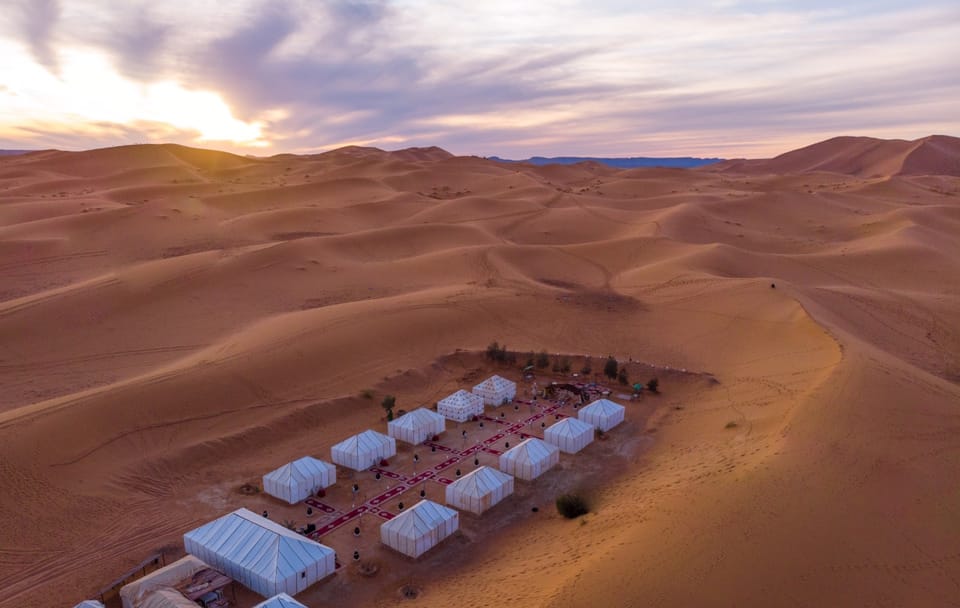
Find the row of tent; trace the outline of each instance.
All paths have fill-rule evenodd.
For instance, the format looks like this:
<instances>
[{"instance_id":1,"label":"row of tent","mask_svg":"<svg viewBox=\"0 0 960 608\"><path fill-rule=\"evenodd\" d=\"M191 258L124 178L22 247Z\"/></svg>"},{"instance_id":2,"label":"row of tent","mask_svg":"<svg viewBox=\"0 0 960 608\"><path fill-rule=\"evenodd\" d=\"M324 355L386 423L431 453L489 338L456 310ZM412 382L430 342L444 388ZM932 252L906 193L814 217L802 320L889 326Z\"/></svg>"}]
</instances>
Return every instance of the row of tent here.
<instances>
[{"instance_id":1,"label":"row of tent","mask_svg":"<svg viewBox=\"0 0 960 608\"><path fill-rule=\"evenodd\" d=\"M265 597L284 593L295 595L333 572L335 568L335 553L333 549L287 529L246 509L239 509L183 535L187 552ZM528 438L499 456L498 468L480 467L446 486L445 493L446 504L462 510L481 514L514 492L514 478L533 480L559 463L559 452L576 453L593 440L595 429L609 430L624 420L624 407L602 398L581 409L577 418L563 418L545 430L544 439ZM369 429L337 444L330 451L335 464L361 470L396 454L396 438L416 443L443 430L443 416L422 408L396 419L387 436ZM381 542L415 559L459 529L459 511L428 500L421 501L380 526ZM305 457L264 475L264 490L292 504L305 498L318 489L328 487L336 482L336 466L310 457Z\"/></svg>"}]
</instances>

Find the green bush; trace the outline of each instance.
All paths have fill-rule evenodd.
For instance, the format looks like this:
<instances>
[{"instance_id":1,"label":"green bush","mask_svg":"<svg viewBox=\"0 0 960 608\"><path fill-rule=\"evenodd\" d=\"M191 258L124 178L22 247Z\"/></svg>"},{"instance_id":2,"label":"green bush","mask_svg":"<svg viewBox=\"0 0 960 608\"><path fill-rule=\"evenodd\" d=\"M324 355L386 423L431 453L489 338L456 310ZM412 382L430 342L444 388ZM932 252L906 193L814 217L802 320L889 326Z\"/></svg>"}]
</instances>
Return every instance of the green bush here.
<instances>
[{"instance_id":1,"label":"green bush","mask_svg":"<svg viewBox=\"0 0 960 608\"><path fill-rule=\"evenodd\" d=\"M556 506L559 513L564 517L568 519L573 519L586 514L590 511L585 499L581 496L577 494L563 494L556 499Z\"/></svg>"},{"instance_id":2,"label":"green bush","mask_svg":"<svg viewBox=\"0 0 960 608\"><path fill-rule=\"evenodd\" d=\"M659 385L658 378L654 377L647 382L647 388L650 392L657 393Z\"/></svg>"},{"instance_id":3,"label":"green bush","mask_svg":"<svg viewBox=\"0 0 960 608\"><path fill-rule=\"evenodd\" d=\"M619 365L617 360L611 356L606 360L604 367L604 375L611 379L617 378Z\"/></svg>"}]
</instances>

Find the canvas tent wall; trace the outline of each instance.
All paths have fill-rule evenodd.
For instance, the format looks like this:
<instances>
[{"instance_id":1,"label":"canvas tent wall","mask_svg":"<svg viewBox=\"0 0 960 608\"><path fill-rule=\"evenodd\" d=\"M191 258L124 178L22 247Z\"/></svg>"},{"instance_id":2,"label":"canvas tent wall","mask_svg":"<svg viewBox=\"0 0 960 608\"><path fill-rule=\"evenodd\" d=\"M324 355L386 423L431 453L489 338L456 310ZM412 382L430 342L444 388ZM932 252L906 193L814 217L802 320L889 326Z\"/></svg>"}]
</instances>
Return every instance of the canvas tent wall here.
<instances>
[{"instance_id":1,"label":"canvas tent wall","mask_svg":"<svg viewBox=\"0 0 960 608\"><path fill-rule=\"evenodd\" d=\"M137 606L137 608L197 608L197 604L189 600L185 596L175 589L168 587L164 587L155 590L145 597Z\"/></svg>"},{"instance_id":2,"label":"canvas tent wall","mask_svg":"<svg viewBox=\"0 0 960 608\"><path fill-rule=\"evenodd\" d=\"M184 543L186 550L255 592L267 598L282 592L295 595L335 571L335 551L283 527L246 509L241 508L185 534Z\"/></svg>"},{"instance_id":3,"label":"canvas tent wall","mask_svg":"<svg viewBox=\"0 0 960 608\"><path fill-rule=\"evenodd\" d=\"M422 500L409 509L383 524L380 529L382 543L415 559L455 532L459 526L459 514L454 510L428 500Z\"/></svg>"},{"instance_id":4,"label":"canvas tent wall","mask_svg":"<svg viewBox=\"0 0 960 608\"><path fill-rule=\"evenodd\" d=\"M367 430L335 445L331 448L331 456L334 463L359 471L365 470L378 463L382 459L392 458L396 453L396 442L394 438L371 430Z\"/></svg>"},{"instance_id":5,"label":"canvas tent wall","mask_svg":"<svg viewBox=\"0 0 960 608\"><path fill-rule=\"evenodd\" d=\"M515 383L498 375L494 375L474 387L472 393L481 397L485 405L498 406L511 402L515 398L516 392L516 383Z\"/></svg>"},{"instance_id":6,"label":"canvas tent wall","mask_svg":"<svg viewBox=\"0 0 960 608\"><path fill-rule=\"evenodd\" d=\"M559 449L555 446L536 438L529 438L499 456L499 469L503 472L525 480L533 480L554 466L559 462Z\"/></svg>"},{"instance_id":7,"label":"canvas tent wall","mask_svg":"<svg viewBox=\"0 0 960 608\"><path fill-rule=\"evenodd\" d=\"M439 401L437 411L447 419L459 422L464 422L471 419L475 415L479 416L483 414L484 408L483 399L479 396L461 389Z\"/></svg>"},{"instance_id":8,"label":"canvas tent wall","mask_svg":"<svg viewBox=\"0 0 960 608\"><path fill-rule=\"evenodd\" d=\"M104 604L99 601L95 600L85 600L74 606L74 608L104 608Z\"/></svg>"},{"instance_id":9,"label":"canvas tent wall","mask_svg":"<svg viewBox=\"0 0 960 608\"><path fill-rule=\"evenodd\" d=\"M491 467L482 466L446 486L445 493L446 503L450 506L479 515L513 493L514 489L514 477Z\"/></svg>"},{"instance_id":10,"label":"canvas tent wall","mask_svg":"<svg viewBox=\"0 0 960 608\"><path fill-rule=\"evenodd\" d=\"M312 457L306 456L268 473L263 476L263 487L265 492L290 504L294 504L310 496L318 490L333 485L336 481L336 467L332 464Z\"/></svg>"},{"instance_id":11,"label":"canvas tent wall","mask_svg":"<svg viewBox=\"0 0 960 608\"><path fill-rule=\"evenodd\" d=\"M188 555L122 587L120 591L120 596L123 608L137 608L147 595L160 588L171 587L182 581L191 577L196 573L208 567L208 565L193 555Z\"/></svg>"},{"instance_id":12,"label":"canvas tent wall","mask_svg":"<svg viewBox=\"0 0 960 608\"><path fill-rule=\"evenodd\" d=\"M576 418L564 418L547 428L544 433L544 441L558 447L563 453L576 453L594 441L595 427Z\"/></svg>"},{"instance_id":13,"label":"canvas tent wall","mask_svg":"<svg viewBox=\"0 0 960 608\"><path fill-rule=\"evenodd\" d=\"M306 606L285 593L281 593L262 602L254 606L253 608L308 608Z\"/></svg>"},{"instance_id":14,"label":"canvas tent wall","mask_svg":"<svg viewBox=\"0 0 960 608\"><path fill-rule=\"evenodd\" d=\"M605 432L613 428L619 424L624 420L625 411L624 407L607 399L599 399L582 408L579 412L578 418L582 421L592 425L597 428Z\"/></svg>"},{"instance_id":15,"label":"canvas tent wall","mask_svg":"<svg viewBox=\"0 0 960 608\"><path fill-rule=\"evenodd\" d=\"M418 408L388 423L388 435L398 440L404 441L413 445L419 445L429 438L444 432L446 419L441 415L425 408Z\"/></svg>"}]
</instances>

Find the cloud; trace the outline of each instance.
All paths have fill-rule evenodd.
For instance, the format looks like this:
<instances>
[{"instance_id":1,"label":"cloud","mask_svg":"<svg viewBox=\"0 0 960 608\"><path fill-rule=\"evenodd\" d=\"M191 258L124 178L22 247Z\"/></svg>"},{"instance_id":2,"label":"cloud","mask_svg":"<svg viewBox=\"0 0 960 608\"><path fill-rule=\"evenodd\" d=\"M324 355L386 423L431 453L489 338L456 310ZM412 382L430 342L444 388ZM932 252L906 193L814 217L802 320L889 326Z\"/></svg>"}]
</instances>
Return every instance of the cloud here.
<instances>
[{"instance_id":1,"label":"cloud","mask_svg":"<svg viewBox=\"0 0 960 608\"><path fill-rule=\"evenodd\" d=\"M58 72L58 63L52 40L54 31L60 16L61 8L58 0L24 0L19 6L22 32L36 61L41 65L53 72Z\"/></svg>"},{"instance_id":2,"label":"cloud","mask_svg":"<svg viewBox=\"0 0 960 608\"><path fill-rule=\"evenodd\" d=\"M157 79L165 70L162 54L173 27L153 15L148 7L139 6L119 15L110 29L105 32L107 39L103 42L110 48L120 70L124 75L141 80L148 81Z\"/></svg>"}]
</instances>

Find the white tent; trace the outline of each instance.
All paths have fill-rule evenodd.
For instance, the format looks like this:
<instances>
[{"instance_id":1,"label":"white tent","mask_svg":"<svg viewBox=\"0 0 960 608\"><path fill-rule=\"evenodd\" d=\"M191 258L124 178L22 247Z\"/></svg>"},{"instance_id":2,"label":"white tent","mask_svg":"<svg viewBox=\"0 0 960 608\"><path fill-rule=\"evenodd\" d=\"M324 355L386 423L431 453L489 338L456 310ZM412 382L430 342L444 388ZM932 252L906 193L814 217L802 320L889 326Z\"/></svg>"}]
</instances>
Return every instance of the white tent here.
<instances>
[{"instance_id":1,"label":"white tent","mask_svg":"<svg viewBox=\"0 0 960 608\"><path fill-rule=\"evenodd\" d=\"M308 608L306 606L285 593L281 593L264 601L254 606L253 608Z\"/></svg>"},{"instance_id":2,"label":"white tent","mask_svg":"<svg viewBox=\"0 0 960 608\"><path fill-rule=\"evenodd\" d=\"M413 558L418 557L455 532L459 526L459 514L454 510L428 500L422 500L408 510L381 525L381 541L386 545Z\"/></svg>"},{"instance_id":3,"label":"white tent","mask_svg":"<svg viewBox=\"0 0 960 608\"><path fill-rule=\"evenodd\" d=\"M265 492L290 504L294 504L310 496L318 490L331 486L336 482L336 467L329 463L312 457L306 456L283 466L263 476L263 487Z\"/></svg>"},{"instance_id":4,"label":"white tent","mask_svg":"<svg viewBox=\"0 0 960 608\"><path fill-rule=\"evenodd\" d=\"M547 428L544 433L544 441L556 446L565 453L576 453L591 443L594 439L595 429L592 425L575 418L564 418Z\"/></svg>"},{"instance_id":5,"label":"white tent","mask_svg":"<svg viewBox=\"0 0 960 608\"><path fill-rule=\"evenodd\" d=\"M209 566L193 555L188 555L180 559L150 573L122 587L120 591L120 596L123 608L137 608L145 598L157 589L173 586L190 577Z\"/></svg>"},{"instance_id":6,"label":"white tent","mask_svg":"<svg viewBox=\"0 0 960 608\"><path fill-rule=\"evenodd\" d=\"M483 399L479 396L461 389L439 401L437 409L438 413L444 416L445 418L459 422L464 422L470 419L475 415L482 415L484 410Z\"/></svg>"},{"instance_id":7,"label":"white tent","mask_svg":"<svg viewBox=\"0 0 960 608\"><path fill-rule=\"evenodd\" d=\"M499 456L499 468L503 472L525 480L533 480L551 468L559 462L559 449L555 446L536 438L529 438Z\"/></svg>"},{"instance_id":8,"label":"white tent","mask_svg":"<svg viewBox=\"0 0 960 608\"><path fill-rule=\"evenodd\" d=\"M104 604L97 600L85 600L73 607L76 608L104 608Z\"/></svg>"},{"instance_id":9,"label":"white tent","mask_svg":"<svg viewBox=\"0 0 960 608\"><path fill-rule=\"evenodd\" d=\"M268 598L281 592L295 595L335 571L335 551L283 527L246 509L242 508L184 534L184 543L186 550L250 589Z\"/></svg>"},{"instance_id":10,"label":"white tent","mask_svg":"<svg viewBox=\"0 0 960 608\"><path fill-rule=\"evenodd\" d=\"M392 437L414 445L420 444L431 437L445 431L445 418L441 415L425 408L418 408L388 423L388 435Z\"/></svg>"},{"instance_id":11,"label":"white tent","mask_svg":"<svg viewBox=\"0 0 960 608\"><path fill-rule=\"evenodd\" d=\"M447 504L456 508L474 513L479 515L513 493L514 489L514 477L491 467L482 466L446 486L445 495Z\"/></svg>"},{"instance_id":12,"label":"white tent","mask_svg":"<svg viewBox=\"0 0 960 608\"><path fill-rule=\"evenodd\" d=\"M365 470L379 463L381 459L387 459L393 457L396 453L396 442L394 438L371 430L367 430L335 445L331 448L332 459L334 463L359 471Z\"/></svg>"},{"instance_id":13,"label":"white tent","mask_svg":"<svg viewBox=\"0 0 960 608\"><path fill-rule=\"evenodd\" d=\"M472 392L482 398L485 405L498 406L511 402L515 398L516 392L516 383L515 383L498 375L494 375L474 387Z\"/></svg>"},{"instance_id":14,"label":"white tent","mask_svg":"<svg viewBox=\"0 0 960 608\"><path fill-rule=\"evenodd\" d=\"M599 399L582 408L579 412L578 418L582 421L592 425L597 428L605 432L613 428L624 421L625 408L622 406L607 399Z\"/></svg>"}]
</instances>

